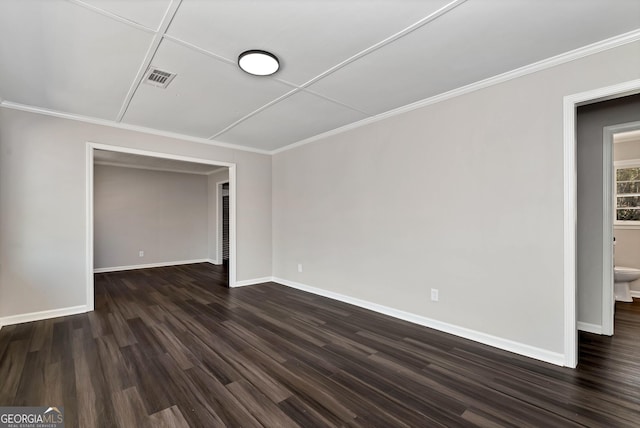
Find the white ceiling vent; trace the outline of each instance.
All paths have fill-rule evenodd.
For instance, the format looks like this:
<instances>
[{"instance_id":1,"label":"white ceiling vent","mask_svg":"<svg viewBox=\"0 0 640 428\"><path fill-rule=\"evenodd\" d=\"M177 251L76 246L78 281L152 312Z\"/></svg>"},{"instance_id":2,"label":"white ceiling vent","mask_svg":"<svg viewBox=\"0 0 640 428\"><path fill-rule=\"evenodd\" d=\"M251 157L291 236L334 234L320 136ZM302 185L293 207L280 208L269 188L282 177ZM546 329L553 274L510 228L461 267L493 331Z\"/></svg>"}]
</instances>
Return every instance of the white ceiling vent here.
<instances>
[{"instance_id":1,"label":"white ceiling vent","mask_svg":"<svg viewBox=\"0 0 640 428\"><path fill-rule=\"evenodd\" d=\"M154 86L162 88L166 88L176 75L177 74L173 73L155 68L156 67L150 67L147 71L143 80L144 83Z\"/></svg>"}]
</instances>

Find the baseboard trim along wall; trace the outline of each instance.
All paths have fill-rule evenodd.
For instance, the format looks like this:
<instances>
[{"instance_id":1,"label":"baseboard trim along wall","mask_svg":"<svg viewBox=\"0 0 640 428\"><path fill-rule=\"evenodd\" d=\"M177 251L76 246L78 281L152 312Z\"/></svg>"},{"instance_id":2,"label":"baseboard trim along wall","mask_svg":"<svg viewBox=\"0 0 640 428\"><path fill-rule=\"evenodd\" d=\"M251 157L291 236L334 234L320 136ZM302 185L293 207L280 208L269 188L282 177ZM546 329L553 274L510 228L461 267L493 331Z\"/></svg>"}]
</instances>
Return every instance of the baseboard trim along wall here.
<instances>
[{"instance_id":1,"label":"baseboard trim along wall","mask_svg":"<svg viewBox=\"0 0 640 428\"><path fill-rule=\"evenodd\" d=\"M275 277L270 280L279 284L346 303L413 323L427 327L511 352L560 366L564 366L565 358L563 354L550 351L491 335L466 328L435 320L407 312L333 292L295 282Z\"/></svg>"},{"instance_id":2,"label":"baseboard trim along wall","mask_svg":"<svg viewBox=\"0 0 640 428\"><path fill-rule=\"evenodd\" d=\"M602 335L602 327L603 326L594 324L582 322L577 321L577 327L579 331L582 331L597 334Z\"/></svg>"},{"instance_id":3,"label":"baseboard trim along wall","mask_svg":"<svg viewBox=\"0 0 640 428\"><path fill-rule=\"evenodd\" d=\"M246 280L238 281L234 282L236 283L230 286L233 288L247 286L253 285L274 281L273 277L264 277L262 278L258 278Z\"/></svg>"},{"instance_id":4,"label":"baseboard trim along wall","mask_svg":"<svg viewBox=\"0 0 640 428\"><path fill-rule=\"evenodd\" d=\"M632 290L630 290L630 293L631 297L636 298L640 298L640 291Z\"/></svg>"},{"instance_id":5,"label":"baseboard trim along wall","mask_svg":"<svg viewBox=\"0 0 640 428\"><path fill-rule=\"evenodd\" d=\"M87 312L87 308L86 305L77 306L57 309L21 314L0 318L0 327L10 325L42 320L59 317L79 314Z\"/></svg>"},{"instance_id":6,"label":"baseboard trim along wall","mask_svg":"<svg viewBox=\"0 0 640 428\"><path fill-rule=\"evenodd\" d=\"M122 271L140 269L173 266L186 264L205 263L211 263L211 259L196 259L194 260L187 260L177 261L163 262L146 264L123 266L110 267L102 268L98 268L94 269L94 273L102 273Z\"/></svg>"},{"instance_id":7,"label":"baseboard trim along wall","mask_svg":"<svg viewBox=\"0 0 640 428\"><path fill-rule=\"evenodd\" d=\"M275 282L282 285L339 301L437 330L528 357L536 359L560 366L564 366L564 355L506 339L403 311L356 298L276 277L265 277L247 280L237 281L233 287L240 287L270 282ZM0 327L16 324L78 314L87 312L86 305L22 314L0 318ZM153 267L157 267L204 262L209 262L205 259L179 262L103 268L116 270L99 270L107 272ZM578 329L594 333L601 334L601 327L593 324L578 322Z\"/></svg>"}]
</instances>

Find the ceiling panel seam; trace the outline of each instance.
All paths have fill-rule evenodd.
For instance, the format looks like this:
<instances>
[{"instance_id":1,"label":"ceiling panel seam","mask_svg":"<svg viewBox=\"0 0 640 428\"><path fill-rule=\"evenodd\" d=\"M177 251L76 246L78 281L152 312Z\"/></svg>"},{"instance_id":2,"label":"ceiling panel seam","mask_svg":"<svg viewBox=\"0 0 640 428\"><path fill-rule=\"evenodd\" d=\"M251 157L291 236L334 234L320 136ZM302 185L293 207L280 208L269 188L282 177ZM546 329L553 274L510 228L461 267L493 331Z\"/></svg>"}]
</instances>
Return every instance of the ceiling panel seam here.
<instances>
[{"instance_id":1,"label":"ceiling panel seam","mask_svg":"<svg viewBox=\"0 0 640 428\"><path fill-rule=\"evenodd\" d=\"M135 28L143 31L152 34L157 31L141 24L118 15L108 11L92 5L86 3L80 0L66 0L72 3L99 14L106 17L128 25Z\"/></svg>"},{"instance_id":2,"label":"ceiling panel seam","mask_svg":"<svg viewBox=\"0 0 640 428\"><path fill-rule=\"evenodd\" d=\"M358 108L353 107L347 104L340 101L334 99L325 95L320 94L311 90L307 88L301 88L301 92L302 91L306 93L323 99L355 111L360 113L366 116L372 116L375 114L368 112L366 112Z\"/></svg>"},{"instance_id":3,"label":"ceiling panel seam","mask_svg":"<svg viewBox=\"0 0 640 428\"><path fill-rule=\"evenodd\" d=\"M274 105L300 92L303 92L315 96L349 109L360 113L368 117L372 117L372 114L362 111L361 110L340 102L306 89L297 86L295 89L273 100L248 114L229 125L207 139L212 140L225 133L246 120Z\"/></svg>"},{"instance_id":4,"label":"ceiling panel seam","mask_svg":"<svg viewBox=\"0 0 640 428\"><path fill-rule=\"evenodd\" d=\"M172 0L162 20L158 30L155 34L153 39L142 63L131 85L119 112L116 119L117 122L121 122L138 88L141 83L146 72L156 54L164 35L175 16L182 0Z\"/></svg>"},{"instance_id":5,"label":"ceiling panel seam","mask_svg":"<svg viewBox=\"0 0 640 428\"><path fill-rule=\"evenodd\" d=\"M187 141L230 149L254 153L266 155L271 155L271 151L237 144L211 140L200 137L152 128L104 119L59 111L30 105L22 104L3 100L0 104L0 108L22 111L75 121L137 132L174 139Z\"/></svg>"},{"instance_id":6,"label":"ceiling panel seam","mask_svg":"<svg viewBox=\"0 0 640 428\"><path fill-rule=\"evenodd\" d=\"M436 11L423 18L411 25L403 29L375 44L357 53L306 82L300 85L300 88L305 88L311 85L353 62L391 43L407 35L431 22L449 12L468 0L454 0Z\"/></svg>"},{"instance_id":7,"label":"ceiling panel seam","mask_svg":"<svg viewBox=\"0 0 640 428\"><path fill-rule=\"evenodd\" d=\"M369 124L405 113L419 108L434 104L523 76L544 70L575 60L632 43L640 41L640 28L569 51L489 78L394 109L299 141L273 150L265 150L248 146L201 138L183 134L87 116L70 113L17 103L5 100L0 97L0 108L4 108L40 114L104 126L127 130L176 139L265 155L273 155L320 140L329 136L339 134Z\"/></svg>"},{"instance_id":8,"label":"ceiling panel seam","mask_svg":"<svg viewBox=\"0 0 640 428\"><path fill-rule=\"evenodd\" d=\"M168 34L164 34L163 38L171 41L202 54L210 57L214 59L228 64L235 65L235 61L231 60L227 58L214 53L198 46L176 37Z\"/></svg>"},{"instance_id":9,"label":"ceiling panel seam","mask_svg":"<svg viewBox=\"0 0 640 428\"><path fill-rule=\"evenodd\" d=\"M251 117L289 97L296 93L300 92L302 90L300 88L296 88L288 92L273 100L252 112L238 120L229 125L207 139L212 140L218 136L226 132Z\"/></svg>"},{"instance_id":10,"label":"ceiling panel seam","mask_svg":"<svg viewBox=\"0 0 640 428\"><path fill-rule=\"evenodd\" d=\"M269 154L273 155L305 145L335 135L389 118L397 116L414 110L441 102L517 78L541 71L624 45L640 41L640 28L626 33L603 40L548 58L478 81L399 107L375 115L304 139L270 151Z\"/></svg>"},{"instance_id":11,"label":"ceiling panel seam","mask_svg":"<svg viewBox=\"0 0 640 428\"><path fill-rule=\"evenodd\" d=\"M223 134L248 119L291 96L327 76L355 61L405 36L431 22L467 1L468 0L454 0L439 9L416 22L373 45L353 55L347 59L332 67L306 82L298 86L296 90L290 92L266 104L233 123L210 137L208 138L211 140ZM364 114L371 117L371 114L362 112L358 109L343 103L336 103L342 106ZM336 102L329 98L323 97L329 101ZM307 92L317 95L310 91Z\"/></svg>"},{"instance_id":12,"label":"ceiling panel seam","mask_svg":"<svg viewBox=\"0 0 640 428\"><path fill-rule=\"evenodd\" d=\"M198 46L176 37L168 34L164 34L163 38L169 40L194 51L199 53L230 65L236 66L237 62L233 60L227 58L214 53L208 50ZM260 78L265 78L276 81L280 83L284 84L293 88L300 88L297 84L278 78L271 76L263 76Z\"/></svg>"},{"instance_id":13,"label":"ceiling panel seam","mask_svg":"<svg viewBox=\"0 0 640 428\"><path fill-rule=\"evenodd\" d=\"M541 55L531 55L525 58L546 58L533 64L528 60L518 62L522 64L528 64L516 69L509 70L510 64L505 63L499 68L493 69L484 74L489 77L479 80L472 74L449 85L436 85L435 90L423 91L423 96L404 97L397 103L381 103L383 108L376 110L369 105L360 105L359 97L364 97L366 92L354 92L355 96L353 102L340 91L340 85L333 88L338 92L331 92L331 84L339 83L348 84L348 80L341 80L345 76L350 79L358 76L349 74L353 68L356 72L367 73L367 68L363 66L380 57L385 57L389 50L394 63L403 64L403 59L407 54L409 59L412 52L421 51L424 45L420 43L420 36L424 42L428 40L437 43L447 38L434 38L430 30L445 26L445 20L459 18L457 11L464 12L471 9L475 2L466 3L466 0L445 0L427 10L414 10L407 20L397 21L388 20L390 23L383 32L378 31L375 37L370 37L363 43L335 53L319 62L313 62L304 51L296 52L290 60L299 60L303 65L309 60L311 73L289 78L285 74L284 79L293 79L296 84L280 79L281 73L258 81L253 81L259 91L261 82L268 86L278 82L282 85L278 92L264 92L264 98L253 99L254 95L243 83L249 79L241 73L232 75L238 79L240 92L236 91L230 92L229 97L217 100L219 107L228 108L235 104L230 100L237 99L237 94L247 90L246 95L242 99L259 102L249 104L245 103L237 108L237 116L228 118L215 126L208 122L206 109L202 122L206 133L218 132L208 139L198 137L199 142L207 141L214 145L218 143L214 138L220 138L219 135L229 136L230 141L241 141L245 138L258 135L262 132L256 124L278 112L292 108L300 111L299 102L311 108L322 108L329 112L342 115L341 117L355 116L356 111L365 118L340 127L329 126L323 127L334 129L318 134L319 126L307 126L302 134L293 128L285 137L274 139L274 143L284 144L287 140L294 142L275 149L257 150L271 154L286 150L338 133L370 123L452 98L526 74L531 73L588 55L595 53L600 49L609 49L617 45L640 39L640 29L637 25L637 20L633 21L626 19L624 28L636 28L630 32L602 40L603 34L591 32L586 32L578 43L567 38L566 42L572 43L566 48L583 45L568 52L564 47L559 51L566 51L554 57L547 57L553 50ZM146 7L139 9L135 7L113 7L103 0L67 0L58 4L60 11L64 13L56 23L63 36L77 37L80 32L75 30L72 17L79 17L95 24L95 34L90 26L82 27L89 30L85 40L91 42L92 38L109 33L110 39L101 38L94 50L91 43L79 47L88 48L87 52L91 53L95 51L96 55L83 54L62 60L61 56L57 55L58 61L55 66L73 65L76 58L81 62L84 57L88 63L94 59L98 61L108 59L110 66L129 65L128 71L119 76L120 89L114 99L105 99L113 102L103 116L113 118L108 121L115 127L129 128L124 121L133 120L132 114L137 107L137 100L146 96L146 87L142 85L145 73L150 67L163 65L155 62L164 58L165 48L170 48L170 41L176 42L172 49L183 55L188 55L187 49L199 53L195 59L194 64L203 64L205 71L220 69L231 74L238 71L233 51L228 52L208 45L202 40L186 35L178 35L186 40L182 40L166 33L181 23L182 16L180 12L187 9L189 2L180 0L166 0L153 9ZM74 106L80 99L75 96L82 94L83 85L76 85L80 92L65 94L60 100L42 96L34 90L29 92L30 88L10 91L11 87L7 86L7 96L11 92L11 97L24 102L23 106L33 105L54 106L61 112L65 109L78 110ZM135 38L135 49L127 49L121 63L117 54L111 58L103 55L108 51L102 49L115 45L107 43L112 40L126 42L128 37ZM393 80L389 79L391 89L399 87L409 90L420 83L418 74L416 80L409 81L404 85L392 86ZM210 72L202 75L202 79L213 79L221 85L226 85L225 79L220 79L216 73L212 77ZM478 20L478 14L466 14L468 21L461 21L466 26ZM167 14L173 6L173 17L162 30L162 26L168 18ZM4 101L0 97L0 106L15 108L10 101ZM202 29L207 35L216 28L206 24ZM165 135L172 134L176 139L185 134L179 134L166 131L157 135ZM382 84L383 82L373 78L368 81L368 85ZM147 131L140 127L132 126L142 132L158 133L151 128ZM208 46L211 52L185 41L190 40L197 45ZM220 13L219 6L214 6L211 12L216 15ZM173 128L159 121L155 121L157 126ZM554 16L555 7L549 7L548 14ZM53 52L70 44L54 46ZM236 135L235 131L244 130L247 126L249 134L242 132ZM82 120L86 119L72 113L73 119ZM103 86L103 96L110 90L108 86ZM260 146L262 143L252 142L250 138L246 143ZM613 27L604 34L615 34L615 28ZM587 16L594 19L598 17L591 11ZM456 27L448 25L449 31L456 32ZM319 109L318 120L322 117L324 110ZM196 96L190 103L200 104ZM419 99L408 104L406 103L414 97ZM359 109L370 109L372 113L367 113ZM192 128L185 126L186 132L192 132ZM93 71L93 68L85 67L84 71ZM352 102L359 107L352 107L347 104ZM444 9L448 9L436 16L431 17ZM236 27L232 20L230 30ZM431 67L428 61L425 65L426 69ZM194 22L185 19L187 25ZM426 98L422 98L429 93L433 94ZM325 123L332 125L328 118ZM518 23L512 19L514 27ZM134 68L137 62L140 69ZM90 76L96 73L83 73ZM400 106L390 109L394 104ZM352 25L344 30L353 29ZM83 110L91 112L92 108ZM321 87L314 86L319 82ZM594 44L592 40L600 40ZM381 78L385 75L381 74L377 78ZM447 86L454 89L446 90ZM430 14L436 8L441 8ZM553 44L551 38L548 44ZM52 70L52 75L58 70ZM444 19L437 19L442 15ZM593 45L586 45L589 41ZM25 81L35 79L21 79ZM127 89L127 80L130 85ZM147 13L154 12L152 16ZM588 34L590 38L584 39ZM121 102L121 107L116 106ZM462 6L459 10L456 6ZM531 31L536 30L532 26ZM188 58L194 58L193 54ZM474 64L469 62L470 67ZM162 42L167 39L167 43ZM184 17L189 18L188 14Z\"/></svg>"}]
</instances>

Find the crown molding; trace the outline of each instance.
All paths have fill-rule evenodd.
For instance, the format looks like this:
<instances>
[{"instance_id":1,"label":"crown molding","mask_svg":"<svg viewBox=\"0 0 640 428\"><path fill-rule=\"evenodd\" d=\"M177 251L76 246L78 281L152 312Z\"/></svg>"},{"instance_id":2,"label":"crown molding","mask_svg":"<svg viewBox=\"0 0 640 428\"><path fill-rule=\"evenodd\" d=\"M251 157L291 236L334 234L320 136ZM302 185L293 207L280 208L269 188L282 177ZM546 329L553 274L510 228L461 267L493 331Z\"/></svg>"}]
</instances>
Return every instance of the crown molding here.
<instances>
[{"instance_id":1,"label":"crown molding","mask_svg":"<svg viewBox=\"0 0 640 428\"><path fill-rule=\"evenodd\" d=\"M304 90L308 93L315 95L371 117L369 113L362 112L355 108L328 98L306 89L314 83L339 70L351 63L385 46L410 33L436 19L468 0L454 0L432 13L398 32L375 44L364 49L300 85L295 85L295 89L262 106L233 123L212 136L211 140L227 132L241 123L289 97ZM276 150L269 153L276 153Z\"/></svg>"},{"instance_id":2,"label":"crown molding","mask_svg":"<svg viewBox=\"0 0 640 428\"><path fill-rule=\"evenodd\" d=\"M632 31L545 59L495 76L439 94L377 115L325 132L271 151L272 155L286 151L370 124L424 107L505 82L517 78L541 71L588 56L640 40L640 28Z\"/></svg>"},{"instance_id":3,"label":"crown molding","mask_svg":"<svg viewBox=\"0 0 640 428\"><path fill-rule=\"evenodd\" d=\"M220 142L213 139L225 132L240 122L291 95L306 88L302 87L296 88L227 127L209 138L195 137L183 134L159 130L151 128L63 112L7 101L0 98L0 107L18 110L115 128L187 141L258 154L273 155L286 151L370 124L415 110L517 78L547 69L640 40L640 28L632 31L536 62L502 74L498 75L427 98L326 132L299 141L274 150L265 150L229 143Z\"/></svg>"},{"instance_id":4,"label":"crown molding","mask_svg":"<svg viewBox=\"0 0 640 428\"><path fill-rule=\"evenodd\" d=\"M186 141L235 150L267 155L271 154L269 151L217 141L199 137L195 137L177 133L123 123L116 122L111 120L101 119L69 113L66 113L48 109L21 104L2 100L0 103L0 107L50 116L82 122L91 124L104 126L131 131Z\"/></svg>"}]
</instances>

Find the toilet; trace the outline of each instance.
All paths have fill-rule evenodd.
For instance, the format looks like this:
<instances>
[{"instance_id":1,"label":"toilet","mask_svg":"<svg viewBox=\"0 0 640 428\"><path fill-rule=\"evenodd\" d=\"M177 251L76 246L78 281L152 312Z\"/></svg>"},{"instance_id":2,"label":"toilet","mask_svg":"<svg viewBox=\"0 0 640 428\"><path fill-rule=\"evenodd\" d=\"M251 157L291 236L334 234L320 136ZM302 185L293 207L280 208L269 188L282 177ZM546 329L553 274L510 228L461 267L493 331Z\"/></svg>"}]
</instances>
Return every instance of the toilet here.
<instances>
[{"instance_id":1,"label":"toilet","mask_svg":"<svg viewBox=\"0 0 640 428\"><path fill-rule=\"evenodd\" d=\"M640 278L640 269L618 266L614 266L614 293L616 301L629 302L633 302L630 292L629 284L634 281Z\"/></svg>"}]
</instances>

